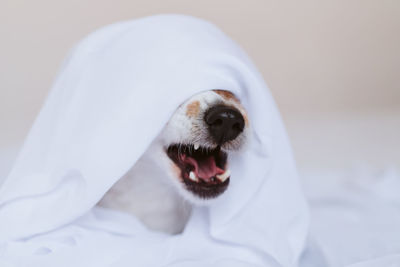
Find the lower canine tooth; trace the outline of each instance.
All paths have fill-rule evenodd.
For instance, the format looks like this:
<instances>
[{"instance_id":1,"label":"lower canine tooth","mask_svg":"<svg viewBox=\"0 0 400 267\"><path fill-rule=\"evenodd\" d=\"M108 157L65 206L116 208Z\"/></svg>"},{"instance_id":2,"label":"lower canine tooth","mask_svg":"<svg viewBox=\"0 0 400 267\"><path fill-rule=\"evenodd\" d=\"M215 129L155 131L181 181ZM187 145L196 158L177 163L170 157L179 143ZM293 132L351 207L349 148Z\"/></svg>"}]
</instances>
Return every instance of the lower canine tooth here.
<instances>
[{"instance_id":1,"label":"lower canine tooth","mask_svg":"<svg viewBox=\"0 0 400 267\"><path fill-rule=\"evenodd\" d=\"M189 175L189 178L193 181L197 182L198 180L198 179L192 170Z\"/></svg>"},{"instance_id":2,"label":"lower canine tooth","mask_svg":"<svg viewBox=\"0 0 400 267\"><path fill-rule=\"evenodd\" d=\"M221 182L223 182L229 178L230 176L230 171L228 170L227 169L224 173L216 176Z\"/></svg>"}]
</instances>

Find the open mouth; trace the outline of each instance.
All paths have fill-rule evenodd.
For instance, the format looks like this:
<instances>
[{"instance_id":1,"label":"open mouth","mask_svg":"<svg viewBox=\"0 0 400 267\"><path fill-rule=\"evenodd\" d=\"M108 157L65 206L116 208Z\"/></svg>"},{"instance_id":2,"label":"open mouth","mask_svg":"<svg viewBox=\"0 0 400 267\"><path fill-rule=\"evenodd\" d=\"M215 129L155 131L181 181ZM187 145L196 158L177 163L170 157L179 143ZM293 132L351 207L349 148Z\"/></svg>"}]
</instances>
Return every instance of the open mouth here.
<instances>
[{"instance_id":1,"label":"open mouth","mask_svg":"<svg viewBox=\"0 0 400 267\"><path fill-rule=\"evenodd\" d=\"M175 144L168 147L167 154L181 171L181 178L187 189L199 197L205 199L215 198L216 197L224 192L229 184L230 173L227 167L227 155L219 146L213 149L190 144L189 145L181 144Z\"/></svg>"}]
</instances>

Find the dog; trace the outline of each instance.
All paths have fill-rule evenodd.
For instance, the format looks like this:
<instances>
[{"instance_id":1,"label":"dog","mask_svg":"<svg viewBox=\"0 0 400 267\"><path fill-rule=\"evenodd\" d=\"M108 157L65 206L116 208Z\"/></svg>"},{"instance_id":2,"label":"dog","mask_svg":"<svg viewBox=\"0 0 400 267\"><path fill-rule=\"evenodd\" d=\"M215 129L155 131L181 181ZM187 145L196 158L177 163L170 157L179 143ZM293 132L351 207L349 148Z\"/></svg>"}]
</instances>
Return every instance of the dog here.
<instances>
[{"instance_id":1,"label":"dog","mask_svg":"<svg viewBox=\"0 0 400 267\"><path fill-rule=\"evenodd\" d=\"M162 131L139 160L135 164L105 195L98 204L101 207L127 212L134 215L151 230L159 231L170 234L177 234L182 232L188 220L193 205L208 205L226 191L230 183L229 157L230 153L241 153L248 142L250 129L247 113L237 97L232 93L226 90L210 90L195 95L178 107Z\"/></svg>"}]
</instances>

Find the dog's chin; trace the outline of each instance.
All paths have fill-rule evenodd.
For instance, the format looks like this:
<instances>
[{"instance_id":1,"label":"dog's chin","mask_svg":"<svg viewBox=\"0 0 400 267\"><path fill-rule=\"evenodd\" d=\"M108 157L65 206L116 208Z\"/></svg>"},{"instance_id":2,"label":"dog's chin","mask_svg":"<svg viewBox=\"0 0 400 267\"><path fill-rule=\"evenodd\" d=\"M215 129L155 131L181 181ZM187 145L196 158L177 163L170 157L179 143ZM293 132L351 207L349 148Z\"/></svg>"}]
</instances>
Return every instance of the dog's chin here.
<instances>
[{"instance_id":1,"label":"dog's chin","mask_svg":"<svg viewBox=\"0 0 400 267\"><path fill-rule=\"evenodd\" d=\"M195 204L206 205L210 203L225 192L229 185L230 177L230 173L227 167L227 153L219 147L212 148L197 146L190 144L172 144L165 149L168 156L179 170L177 179L184 190L179 190L184 197Z\"/></svg>"}]
</instances>

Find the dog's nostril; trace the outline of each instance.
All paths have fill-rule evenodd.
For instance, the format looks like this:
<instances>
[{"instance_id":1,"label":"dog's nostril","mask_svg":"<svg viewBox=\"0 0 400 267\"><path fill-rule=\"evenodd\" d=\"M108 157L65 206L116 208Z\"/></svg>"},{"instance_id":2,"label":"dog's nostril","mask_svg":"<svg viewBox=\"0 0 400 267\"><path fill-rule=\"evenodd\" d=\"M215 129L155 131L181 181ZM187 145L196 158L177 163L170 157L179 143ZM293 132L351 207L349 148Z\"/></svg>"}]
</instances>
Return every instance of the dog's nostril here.
<instances>
[{"instance_id":1,"label":"dog's nostril","mask_svg":"<svg viewBox=\"0 0 400 267\"><path fill-rule=\"evenodd\" d=\"M232 126L234 130L241 131L243 130L243 125L240 124L240 123L236 123Z\"/></svg>"},{"instance_id":2,"label":"dog's nostril","mask_svg":"<svg viewBox=\"0 0 400 267\"><path fill-rule=\"evenodd\" d=\"M243 131L245 122L243 117L240 112L236 109L232 107L222 106L216 106L209 109L206 113L205 117L205 121L209 127L210 134L218 144L222 144L229 141L234 139Z\"/></svg>"}]
</instances>

